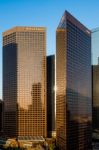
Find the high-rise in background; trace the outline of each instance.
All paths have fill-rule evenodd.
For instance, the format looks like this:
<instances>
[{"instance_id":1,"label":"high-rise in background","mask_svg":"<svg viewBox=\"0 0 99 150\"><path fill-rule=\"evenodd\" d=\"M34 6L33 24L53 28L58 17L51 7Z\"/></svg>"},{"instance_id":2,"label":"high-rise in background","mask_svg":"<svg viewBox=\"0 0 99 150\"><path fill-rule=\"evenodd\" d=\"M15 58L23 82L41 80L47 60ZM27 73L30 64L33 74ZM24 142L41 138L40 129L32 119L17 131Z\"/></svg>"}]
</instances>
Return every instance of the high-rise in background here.
<instances>
[{"instance_id":1,"label":"high-rise in background","mask_svg":"<svg viewBox=\"0 0 99 150\"><path fill-rule=\"evenodd\" d=\"M91 145L92 121L92 108L91 83L92 85L91 78L91 34L90 30L89 30L70 14L66 11L62 17L56 32L56 90L56 134L57 132L56 137L58 147L62 150L72 149L73 150L87 150L89 149Z\"/></svg>"},{"instance_id":2,"label":"high-rise in background","mask_svg":"<svg viewBox=\"0 0 99 150\"><path fill-rule=\"evenodd\" d=\"M55 100L55 55L49 55L51 56L47 56L47 128L48 136L50 137L55 136L55 132L56 128L55 129L56 125L55 127L56 122L55 113L55 106L56 108L55 103L56 105Z\"/></svg>"},{"instance_id":3,"label":"high-rise in background","mask_svg":"<svg viewBox=\"0 0 99 150\"><path fill-rule=\"evenodd\" d=\"M91 31L92 35L91 33L92 43L92 57L91 55L92 59L92 63L93 65L97 65L99 60L98 58L99 56L99 28L96 28ZM97 62L97 60L98 60L98 61Z\"/></svg>"},{"instance_id":4,"label":"high-rise in background","mask_svg":"<svg viewBox=\"0 0 99 150\"><path fill-rule=\"evenodd\" d=\"M47 123L46 112L46 29L42 27L15 27L3 33L3 90L4 112L4 131L6 136L9 137L19 137L19 138L23 136L41 136L46 137L47 135L47 126L46 121Z\"/></svg>"},{"instance_id":5,"label":"high-rise in background","mask_svg":"<svg viewBox=\"0 0 99 150\"><path fill-rule=\"evenodd\" d=\"M92 96L93 100L92 98L93 102L92 102L93 104L93 112L92 110L93 114L93 139L95 140L99 138L99 28L96 28L92 30L92 60L93 58L92 67ZM96 60L98 61L95 61Z\"/></svg>"},{"instance_id":6,"label":"high-rise in background","mask_svg":"<svg viewBox=\"0 0 99 150\"><path fill-rule=\"evenodd\" d=\"M93 70L92 74L93 78L93 82L91 83L93 83L92 86L93 84L92 89L93 95L92 93L93 97L93 133L95 133L99 134L99 64L97 65L93 65L92 71Z\"/></svg>"},{"instance_id":7,"label":"high-rise in background","mask_svg":"<svg viewBox=\"0 0 99 150\"><path fill-rule=\"evenodd\" d=\"M4 101L0 100L0 135L3 129L3 102Z\"/></svg>"}]
</instances>

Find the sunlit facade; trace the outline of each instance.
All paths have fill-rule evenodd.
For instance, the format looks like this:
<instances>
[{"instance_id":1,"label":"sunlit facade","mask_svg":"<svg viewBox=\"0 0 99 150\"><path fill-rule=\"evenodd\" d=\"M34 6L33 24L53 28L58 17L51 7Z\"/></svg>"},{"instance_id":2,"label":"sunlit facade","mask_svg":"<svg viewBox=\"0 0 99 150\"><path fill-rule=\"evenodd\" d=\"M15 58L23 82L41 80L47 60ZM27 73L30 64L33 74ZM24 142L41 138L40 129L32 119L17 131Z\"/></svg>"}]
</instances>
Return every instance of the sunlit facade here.
<instances>
[{"instance_id":1,"label":"sunlit facade","mask_svg":"<svg viewBox=\"0 0 99 150\"><path fill-rule=\"evenodd\" d=\"M4 111L4 129L6 136L12 137L29 136L41 136L46 137L47 133L46 134L47 129L46 124L47 120L46 119L46 29L42 27L16 27L3 33L3 89Z\"/></svg>"},{"instance_id":2,"label":"sunlit facade","mask_svg":"<svg viewBox=\"0 0 99 150\"><path fill-rule=\"evenodd\" d=\"M60 150L87 150L91 147L91 143L92 121L92 109L91 88L91 35L90 31L77 20L70 14L66 11L65 12L60 22L56 32L56 88L57 86L56 95L56 134L57 146L58 146Z\"/></svg>"}]
</instances>

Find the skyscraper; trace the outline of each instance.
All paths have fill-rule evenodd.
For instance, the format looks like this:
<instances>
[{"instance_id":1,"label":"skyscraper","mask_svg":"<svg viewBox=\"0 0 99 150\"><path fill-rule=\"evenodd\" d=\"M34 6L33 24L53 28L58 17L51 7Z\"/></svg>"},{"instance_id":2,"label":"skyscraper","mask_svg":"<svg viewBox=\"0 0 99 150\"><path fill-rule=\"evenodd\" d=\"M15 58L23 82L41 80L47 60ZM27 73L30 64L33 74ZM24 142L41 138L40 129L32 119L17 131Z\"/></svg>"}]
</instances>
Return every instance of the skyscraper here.
<instances>
[{"instance_id":1,"label":"skyscraper","mask_svg":"<svg viewBox=\"0 0 99 150\"><path fill-rule=\"evenodd\" d=\"M2 130L3 118L3 102L4 101L0 100L0 133Z\"/></svg>"},{"instance_id":2,"label":"skyscraper","mask_svg":"<svg viewBox=\"0 0 99 150\"><path fill-rule=\"evenodd\" d=\"M96 134L93 134L95 139L96 138L97 138L98 133L99 135L99 86L98 88L99 84L99 58L97 54L99 54L99 27L92 30L92 55L93 61L92 65L93 63L92 70L92 80L93 78L92 82L93 80L92 85L92 91L93 107L93 132ZM97 62L96 60L98 60L98 64Z\"/></svg>"},{"instance_id":3,"label":"skyscraper","mask_svg":"<svg viewBox=\"0 0 99 150\"><path fill-rule=\"evenodd\" d=\"M48 136L54 136L55 134L55 129L56 131L55 126L55 121L56 123L55 116L55 55L49 55L51 56L47 56L47 126Z\"/></svg>"},{"instance_id":4,"label":"skyscraper","mask_svg":"<svg viewBox=\"0 0 99 150\"><path fill-rule=\"evenodd\" d=\"M93 65L97 65L97 59L99 55L99 27L97 28L96 28L92 30L92 35L91 33L92 37L92 61L93 59L92 63ZM99 60L98 59L98 61L99 61Z\"/></svg>"},{"instance_id":5,"label":"skyscraper","mask_svg":"<svg viewBox=\"0 0 99 150\"><path fill-rule=\"evenodd\" d=\"M92 109L91 88L91 34L89 30L76 19L69 13L66 10L60 22L56 32L56 90L56 131L57 145L60 149L61 150L88 150L91 145L92 120Z\"/></svg>"},{"instance_id":6,"label":"skyscraper","mask_svg":"<svg viewBox=\"0 0 99 150\"><path fill-rule=\"evenodd\" d=\"M99 134L99 64L97 65L93 65L93 70L92 74L93 78L92 90L93 94L92 93L93 97L93 131L98 134Z\"/></svg>"},{"instance_id":7,"label":"skyscraper","mask_svg":"<svg viewBox=\"0 0 99 150\"><path fill-rule=\"evenodd\" d=\"M4 111L4 129L6 136L12 137L29 136L41 136L46 137L47 133L46 132L47 129L46 124L47 120L46 119L46 29L42 27L15 27L3 33L3 89Z\"/></svg>"}]
</instances>

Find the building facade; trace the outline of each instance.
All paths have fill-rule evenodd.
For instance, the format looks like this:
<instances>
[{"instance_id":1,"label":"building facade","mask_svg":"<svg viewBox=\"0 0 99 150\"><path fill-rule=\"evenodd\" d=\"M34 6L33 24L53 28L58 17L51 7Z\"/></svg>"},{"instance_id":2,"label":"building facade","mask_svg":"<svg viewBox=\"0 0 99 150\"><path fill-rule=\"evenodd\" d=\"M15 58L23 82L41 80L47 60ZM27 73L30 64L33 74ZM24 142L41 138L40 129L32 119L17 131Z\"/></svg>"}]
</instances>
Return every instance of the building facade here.
<instances>
[{"instance_id":1,"label":"building facade","mask_svg":"<svg viewBox=\"0 0 99 150\"><path fill-rule=\"evenodd\" d=\"M7 137L11 137L32 136L41 136L46 137L47 133L46 116L46 29L42 27L15 27L3 33L3 89L4 111L4 130Z\"/></svg>"},{"instance_id":2,"label":"building facade","mask_svg":"<svg viewBox=\"0 0 99 150\"><path fill-rule=\"evenodd\" d=\"M92 90L93 106L93 137L96 138L97 138L97 137L99 133L99 118L98 120L99 116L99 89L98 87L99 81L98 77L99 79L99 57L98 57L99 51L99 27L92 30L92 56L93 60L92 65L93 63L92 70L92 75L93 79L92 77L93 81L92 86ZM98 59L98 63L97 64L97 59Z\"/></svg>"},{"instance_id":3,"label":"building facade","mask_svg":"<svg viewBox=\"0 0 99 150\"><path fill-rule=\"evenodd\" d=\"M52 56L47 56L47 125L48 137L55 136L55 132L56 134L55 129L56 131L55 126L55 121L56 123L55 116L55 55L50 55Z\"/></svg>"},{"instance_id":4,"label":"building facade","mask_svg":"<svg viewBox=\"0 0 99 150\"><path fill-rule=\"evenodd\" d=\"M3 102L4 101L0 100L0 133L1 133L3 126Z\"/></svg>"},{"instance_id":5,"label":"building facade","mask_svg":"<svg viewBox=\"0 0 99 150\"><path fill-rule=\"evenodd\" d=\"M93 79L92 90L93 95L92 93L93 97L92 96L93 99L93 128L94 134L95 132L99 134L99 64L97 65L93 65L93 70L92 75Z\"/></svg>"},{"instance_id":6,"label":"building facade","mask_svg":"<svg viewBox=\"0 0 99 150\"><path fill-rule=\"evenodd\" d=\"M89 30L76 19L69 13L66 10L60 22L56 32L56 90L56 134L57 146L58 146L60 150L87 150L91 147L91 143L92 121L92 106L91 85L91 34Z\"/></svg>"},{"instance_id":7,"label":"building facade","mask_svg":"<svg viewBox=\"0 0 99 150\"><path fill-rule=\"evenodd\" d=\"M93 65L97 65L97 61L99 54L99 27L94 29L93 29L91 33L93 34L91 34L92 40L92 63ZM99 60L98 59L98 61L99 61Z\"/></svg>"}]
</instances>

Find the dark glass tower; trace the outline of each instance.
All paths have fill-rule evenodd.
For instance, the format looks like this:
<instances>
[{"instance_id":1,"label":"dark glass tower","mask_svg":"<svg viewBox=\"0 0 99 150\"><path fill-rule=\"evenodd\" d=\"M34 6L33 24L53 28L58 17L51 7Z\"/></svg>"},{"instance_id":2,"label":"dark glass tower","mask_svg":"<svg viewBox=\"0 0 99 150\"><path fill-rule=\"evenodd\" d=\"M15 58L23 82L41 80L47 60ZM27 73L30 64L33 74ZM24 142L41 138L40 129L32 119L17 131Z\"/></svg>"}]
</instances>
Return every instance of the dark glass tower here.
<instances>
[{"instance_id":1,"label":"dark glass tower","mask_svg":"<svg viewBox=\"0 0 99 150\"><path fill-rule=\"evenodd\" d=\"M99 134L99 64L97 65L93 65L93 85L92 89L93 93L93 128L94 132L95 132Z\"/></svg>"},{"instance_id":2,"label":"dark glass tower","mask_svg":"<svg viewBox=\"0 0 99 150\"><path fill-rule=\"evenodd\" d=\"M41 136L46 137L47 133L47 128L46 121L47 123L46 110L46 29L42 27L16 27L3 33L3 89L4 111L4 129L6 136L13 137L28 136Z\"/></svg>"},{"instance_id":3,"label":"dark glass tower","mask_svg":"<svg viewBox=\"0 0 99 150\"><path fill-rule=\"evenodd\" d=\"M2 131L3 119L3 102L4 101L0 100L0 133Z\"/></svg>"},{"instance_id":4,"label":"dark glass tower","mask_svg":"<svg viewBox=\"0 0 99 150\"><path fill-rule=\"evenodd\" d=\"M92 112L91 79L91 34L89 30L76 19L69 13L66 10L60 22L56 32L56 89L57 87L56 96L56 127L57 145L60 149L61 150L88 150L91 145L92 122Z\"/></svg>"},{"instance_id":5,"label":"dark glass tower","mask_svg":"<svg viewBox=\"0 0 99 150\"><path fill-rule=\"evenodd\" d=\"M47 56L47 126L48 136L54 136L55 132L55 120L56 122L55 117L55 56L53 55L49 56Z\"/></svg>"},{"instance_id":6,"label":"dark glass tower","mask_svg":"<svg viewBox=\"0 0 99 150\"><path fill-rule=\"evenodd\" d=\"M97 28L96 28L92 30L92 48L93 64L92 69L93 67L92 73L93 81L92 85L92 89L93 95L92 94L93 98L93 138L98 139L99 133L99 56L98 58L99 50L99 27ZM98 59L98 65L97 62L97 57Z\"/></svg>"}]
</instances>

